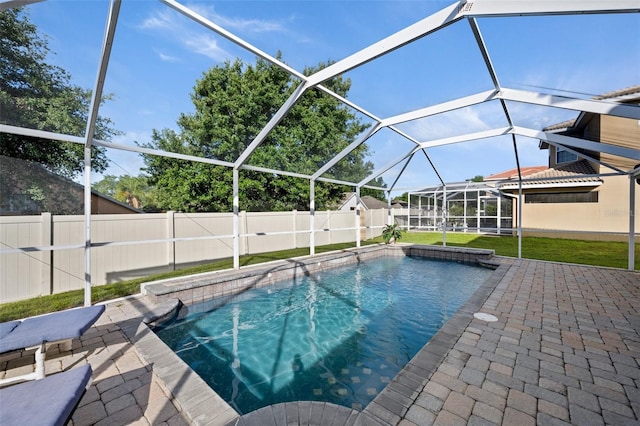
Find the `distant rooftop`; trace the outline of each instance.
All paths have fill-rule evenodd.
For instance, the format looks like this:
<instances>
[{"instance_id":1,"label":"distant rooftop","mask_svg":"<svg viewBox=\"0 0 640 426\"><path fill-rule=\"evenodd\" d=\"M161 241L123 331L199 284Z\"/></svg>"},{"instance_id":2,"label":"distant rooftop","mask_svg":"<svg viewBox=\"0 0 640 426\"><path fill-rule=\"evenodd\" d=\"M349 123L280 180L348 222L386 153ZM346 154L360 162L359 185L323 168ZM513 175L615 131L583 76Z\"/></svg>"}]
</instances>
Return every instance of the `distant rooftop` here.
<instances>
[{"instance_id":1,"label":"distant rooftop","mask_svg":"<svg viewBox=\"0 0 640 426\"><path fill-rule=\"evenodd\" d=\"M484 178L485 181L492 180L517 180L519 176L517 168L513 168L499 173L493 174ZM520 171L522 177L528 176L548 169L548 166L530 166L528 167L521 167Z\"/></svg>"},{"instance_id":2,"label":"distant rooftop","mask_svg":"<svg viewBox=\"0 0 640 426\"><path fill-rule=\"evenodd\" d=\"M596 176L596 172L588 161L584 160L579 160L554 168L547 168L542 171L528 175L527 180L523 185L532 186L564 185L569 184L574 185L587 185L596 186L601 184L602 180ZM500 186L503 189L513 188L517 187L517 183L508 182Z\"/></svg>"}]
</instances>

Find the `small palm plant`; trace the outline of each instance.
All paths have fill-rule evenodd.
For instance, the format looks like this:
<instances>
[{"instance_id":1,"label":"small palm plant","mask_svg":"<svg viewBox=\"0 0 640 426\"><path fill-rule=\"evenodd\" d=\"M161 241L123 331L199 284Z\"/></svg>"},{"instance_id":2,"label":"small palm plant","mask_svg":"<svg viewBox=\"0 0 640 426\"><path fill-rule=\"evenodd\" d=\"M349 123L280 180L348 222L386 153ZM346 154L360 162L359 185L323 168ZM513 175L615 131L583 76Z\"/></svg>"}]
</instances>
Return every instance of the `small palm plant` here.
<instances>
[{"instance_id":1,"label":"small palm plant","mask_svg":"<svg viewBox=\"0 0 640 426\"><path fill-rule=\"evenodd\" d=\"M385 226L382 231L382 236L385 244L394 243L400 239L402 235L402 231L397 224L391 224Z\"/></svg>"}]
</instances>

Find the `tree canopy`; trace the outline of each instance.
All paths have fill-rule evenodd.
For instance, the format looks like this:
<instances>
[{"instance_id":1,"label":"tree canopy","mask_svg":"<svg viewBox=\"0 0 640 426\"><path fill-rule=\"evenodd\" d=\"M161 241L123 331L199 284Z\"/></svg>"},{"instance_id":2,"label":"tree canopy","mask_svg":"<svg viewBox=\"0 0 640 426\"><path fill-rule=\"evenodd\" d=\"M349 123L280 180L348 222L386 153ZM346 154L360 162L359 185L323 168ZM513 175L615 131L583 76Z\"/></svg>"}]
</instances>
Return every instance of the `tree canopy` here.
<instances>
[{"instance_id":1,"label":"tree canopy","mask_svg":"<svg viewBox=\"0 0 640 426\"><path fill-rule=\"evenodd\" d=\"M121 202L129 205L137 209L147 212L153 212L157 211L155 199L157 191L148 184L148 179L145 175L133 176L127 175L121 176L105 175L101 180L93 184L92 188L98 192L109 196Z\"/></svg>"},{"instance_id":2,"label":"tree canopy","mask_svg":"<svg viewBox=\"0 0 640 426\"><path fill-rule=\"evenodd\" d=\"M167 151L232 162L244 151L297 87L298 82L287 72L265 60L259 58L255 64L246 64L238 59L210 69L196 83L191 96L196 111L191 114L182 114L177 121L179 132L168 129L154 130L151 141L143 146ZM367 128L351 110L335 98L315 89L308 90L250 157L247 164L272 169L311 175L349 144ZM159 208L188 211L230 211L232 207L232 172L230 168L157 156L145 155L144 159L150 183L158 189L157 200ZM250 211L309 210L309 183L307 179L248 170L239 170L240 208ZM364 161L369 151L364 143L335 166L327 175L341 180L356 182L367 176L373 168L372 163ZM341 199L345 187L318 182L315 188L316 209L323 209ZM347 95L351 81L336 77L324 84L342 97ZM327 65L320 65L303 70L308 75Z\"/></svg>"},{"instance_id":3,"label":"tree canopy","mask_svg":"<svg viewBox=\"0 0 640 426\"><path fill-rule=\"evenodd\" d=\"M40 34L36 26L29 20L28 8L10 8L0 12L0 123L73 135L84 136L91 97L91 91L72 84L70 74L60 67L47 63L50 52L46 35ZM84 160L83 145L64 143L17 135L4 134L0 149L0 155L38 162L50 171L70 179L83 171ZM99 117L96 124L95 138L108 140L117 133L112 127L112 122L107 118ZM92 166L94 171L103 172L109 163L103 149L94 147Z\"/></svg>"}]
</instances>

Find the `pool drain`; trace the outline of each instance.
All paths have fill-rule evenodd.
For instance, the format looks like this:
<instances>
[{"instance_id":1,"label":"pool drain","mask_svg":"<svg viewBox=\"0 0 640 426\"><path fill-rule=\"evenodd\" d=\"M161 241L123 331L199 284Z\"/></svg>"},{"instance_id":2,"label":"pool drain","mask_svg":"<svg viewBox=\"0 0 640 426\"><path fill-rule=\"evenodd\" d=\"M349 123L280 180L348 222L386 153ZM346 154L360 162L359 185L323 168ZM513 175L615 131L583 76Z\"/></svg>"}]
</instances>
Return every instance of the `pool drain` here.
<instances>
[{"instance_id":1,"label":"pool drain","mask_svg":"<svg viewBox=\"0 0 640 426\"><path fill-rule=\"evenodd\" d=\"M496 316L486 313L478 312L479 313L474 313L474 318L484 321L489 322L494 322L499 320Z\"/></svg>"}]
</instances>

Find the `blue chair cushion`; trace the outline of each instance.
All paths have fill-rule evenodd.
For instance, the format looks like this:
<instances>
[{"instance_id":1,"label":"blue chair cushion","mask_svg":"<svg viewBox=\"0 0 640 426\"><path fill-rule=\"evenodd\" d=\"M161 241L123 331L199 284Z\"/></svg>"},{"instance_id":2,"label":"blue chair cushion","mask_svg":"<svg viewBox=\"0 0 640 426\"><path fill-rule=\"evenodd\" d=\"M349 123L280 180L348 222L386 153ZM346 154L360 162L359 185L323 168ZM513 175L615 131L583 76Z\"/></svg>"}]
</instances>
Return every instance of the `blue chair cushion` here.
<instances>
[{"instance_id":1,"label":"blue chair cushion","mask_svg":"<svg viewBox=\"0 0 640 426\"><path fill-rule=\"evenodd\" d=\"M49 376L43 379L18 384L0 389L0 425L65 425L81 399L87 387L90 383L92 371L91 366L87 364L80 367Z\"/></svg>"},{"instance_id":2,"label":"blue chair cushion","mask_svg":"<svg viewBox=\"0 0 640 426\"><path fill-rule=\"evenodd\" d=\"M104 311L105 305L97 305L81 308L62 311L36 317L28 318L21 322L16 326L7 334L0 339L0 353L20 349L36 346L44 342L52 342L74 338L78 338L91 327Z\"/></svg>"},{"instance_id":3,"label":"blue chair cushion","mask_svg":"<svg viewBox=\"0 0 640 426\"><path fill-rule=\"evenodd\" d=\"M0 323L0 339L4 338L7 335L15 329L20 323L20 321L12 321L8 322Z\"/></svg>"}]
</instances>

